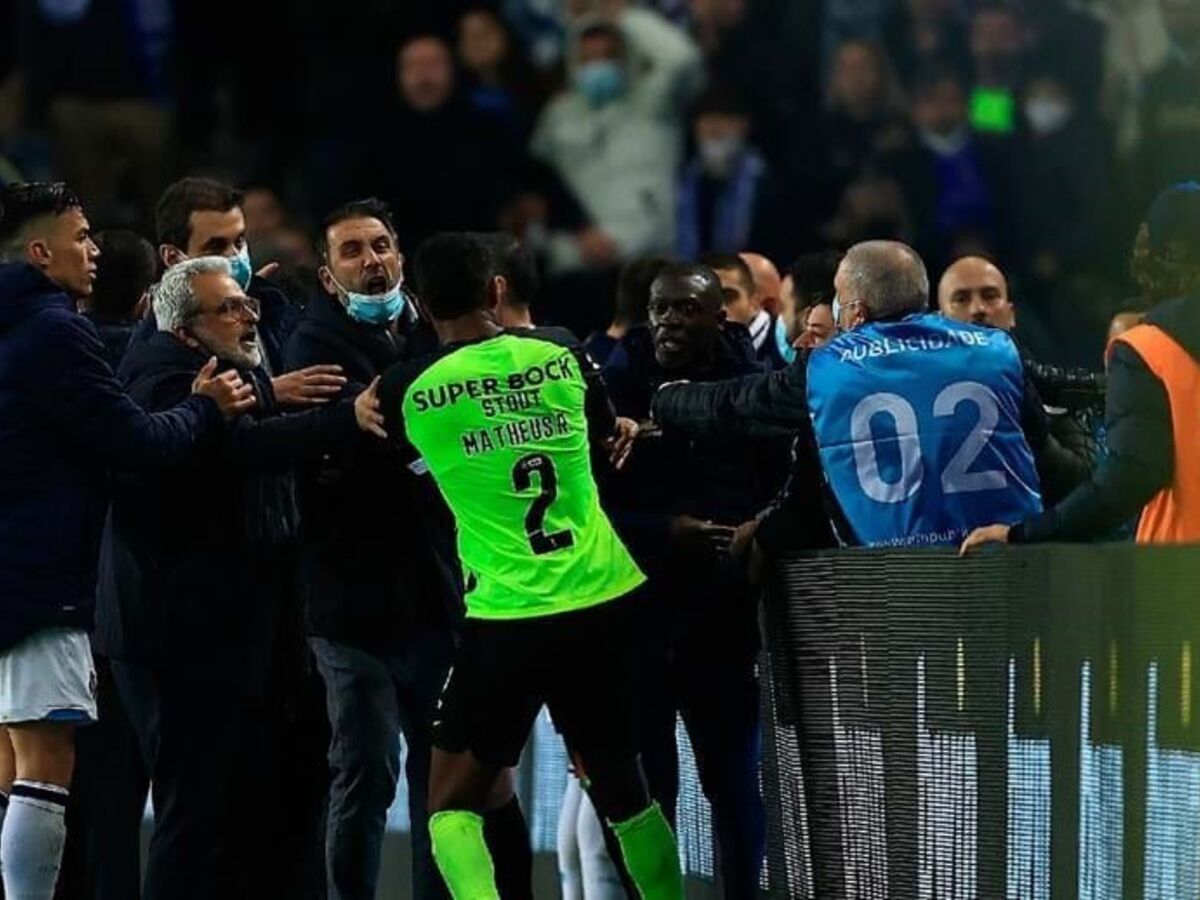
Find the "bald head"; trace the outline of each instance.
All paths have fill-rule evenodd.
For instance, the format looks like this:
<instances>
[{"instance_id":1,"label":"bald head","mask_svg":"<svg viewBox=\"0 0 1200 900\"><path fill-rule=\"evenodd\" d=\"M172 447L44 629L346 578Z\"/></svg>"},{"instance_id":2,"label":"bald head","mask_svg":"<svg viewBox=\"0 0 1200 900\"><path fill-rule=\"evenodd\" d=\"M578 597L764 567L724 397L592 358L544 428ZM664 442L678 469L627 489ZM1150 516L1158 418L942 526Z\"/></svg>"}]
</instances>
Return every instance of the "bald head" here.
<instances>
[{"instance_id":1,"label":"bald head","mask_svg":"<svg viewBox=\"0 0 1200 900\"><path fill-rule=\"evenodd\" d=\"M1011 303L1006 277L996 265L982 257L968 256L954 262L943 275L938 288L938 302L941 315L959 322L990 326L1008 331L1015 327L1015 310Z\"/></svg>"},{"instance_id":2,"label":"bald head","mask_svg":"<svg viewBox=\"0 0 1200 900\"><path fill-rule=\"evenodd\" d=\"M667 371L707 365L711 360L721 324L725 320L724 299L721 282L713 271L706 266L694 264L674 264L665 268L654 281L650 289L649 320L657 360Z\"/></svg>"},{"instance_id":3,"label":"bald head","mask_svg":"<svg viewBox=\"0 0 1200 900\"><path fill-rule=\"evenodd\" d=\"M762 307L774 314L778 313L781 293L781 276L776 266L767 258L761 254L748 252L738 254L751 271Z\"/></svg>"},{"instance_id":4,"label":"bald head","mask_svg":"<svg viewBox=\"0 0 1200 900\"><path fill-rule=\"evenodd\" d=\"M924 311L928 308L929 282L925 266L919 255L909 246L895 241L868 241L851 246L839 266L833 283L843 312L840 324L842 328L852 328L867 321L890 318Z\"/></svg>"}]
</instances>

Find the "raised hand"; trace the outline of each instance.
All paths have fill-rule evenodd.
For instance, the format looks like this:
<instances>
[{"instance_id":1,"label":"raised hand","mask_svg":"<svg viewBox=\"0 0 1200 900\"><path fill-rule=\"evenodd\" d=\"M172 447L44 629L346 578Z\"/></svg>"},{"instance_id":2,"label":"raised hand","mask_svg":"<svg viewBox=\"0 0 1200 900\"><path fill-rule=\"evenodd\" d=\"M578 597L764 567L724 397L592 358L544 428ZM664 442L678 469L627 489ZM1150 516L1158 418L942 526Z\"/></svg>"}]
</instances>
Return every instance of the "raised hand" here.
<instances>
[{"instance_id":1,"label":"raised hand","mask_svg":"<svg viewBox=\"0 0 1200 900\"><path fill-rule=\"evenodd\" d=\"M192 387L193 393L209 396L216 402L222 414L229 420L253 408L257 401L252 385L243 381L235 370L230 370L214 376L218 363L216 356L208 360L194 379Z\"/></svg>"},{"instance_id":2,"label":"raised hand","mask_svg":"<svg viewBox=\"0 0 1200 900\"><path fill-rule=\"evenodd\" d=\"M299 407L324 404L339 394L347 380L342 374L342 367L338 365L315 365L272 378L272 387L277 403L286 406Z\"/></svg>"}]
</instances>

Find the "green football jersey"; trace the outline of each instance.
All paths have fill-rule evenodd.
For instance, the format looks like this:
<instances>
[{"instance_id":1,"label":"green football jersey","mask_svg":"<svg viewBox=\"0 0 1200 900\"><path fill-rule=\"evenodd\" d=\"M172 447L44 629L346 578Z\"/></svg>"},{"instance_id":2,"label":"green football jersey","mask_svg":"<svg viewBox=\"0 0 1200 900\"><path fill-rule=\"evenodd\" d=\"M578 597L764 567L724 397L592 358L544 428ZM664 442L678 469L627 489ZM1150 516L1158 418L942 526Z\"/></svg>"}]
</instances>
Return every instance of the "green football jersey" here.
<instances>
[{"instance_id":1,"label":"green football jersey","mask_svg":"<svg viewBox=\"0 0 1200 900\"><path fill-rule=\"evenodd\" d=\"M480 341L445 347L440 355L385 378L381 396L390 432L400 425L403 436L420 457L413 470L425 467L433 477L456 520L458 550L465 572L467 616L482 619L518 619L572 611L617 598L639 586L645 579L602 510L591 464L587 408L596 402L585 366L594 368L585 355L536 331L503 334ZM600 396L611 428L612 411L604 395Z\"/></svg>"}]
</instances>

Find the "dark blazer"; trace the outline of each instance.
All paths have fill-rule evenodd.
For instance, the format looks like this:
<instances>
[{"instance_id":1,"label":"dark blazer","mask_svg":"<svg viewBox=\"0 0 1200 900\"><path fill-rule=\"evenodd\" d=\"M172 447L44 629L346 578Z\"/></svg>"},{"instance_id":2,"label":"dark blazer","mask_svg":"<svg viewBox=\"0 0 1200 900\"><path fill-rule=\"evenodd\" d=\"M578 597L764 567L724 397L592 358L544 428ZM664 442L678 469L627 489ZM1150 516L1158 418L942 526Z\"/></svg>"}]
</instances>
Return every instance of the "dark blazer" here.
<instances>
[{"instance_id":1,"label":"dark blazer","mask_svg":"<svg viewBox=\"0 0 1200 900\"><path fill-rule=\"evenodd\" d=\"M210 399L191 395L191 381L159 415L148 415L127 396L105 360L105 349L92 324L75 310L74 301L29 264L0 264L0 650L38 630L61 626L89 628L92 624L98 544L108 496L109 469L146 469L186 458L202 434L223 430L220 411Z\"/></svg>"},{"instance_id":2,"label":"dark blazer","mask_svg":"<svg viewBox=\"0 0 1200 900\"><path fill-rule=\"evenodd\" d=\"M461 608L452 520L430 479L415 478L387 446L366 435L310 463L300 471L299 492L303 523L298 578L310 634L382 652L402 648L405 637L422 628L446 626ZM405 317L395 334L385 327L367 325L351 319L334 299L323 293L311 300L288 342L284 359L289 370L317 364L340 364L348 380L346 395L358 393L393 363L404 361L434 346L436 340L423 325Z\"/></svg>"},{"instance_id":3,"label":"dark blazer","mask_svg":"<svg viewBox=\"0 0 1200 900\"><path fill-rule=\"evenodd\" d=\"M279 416L265 371L258 369L241 373L256 385L259 404L252 414L239 417L224 434L204 445L202 454L190 465L171 468L152 475L118 479L104 535L98 604L97 647L106 654L203 682L210 680L253 693L264 685L282 615L294 594L291 563L298 526L292 468L356 438L358 431L350 401L294 415ZM149 340L132 345L119 371L133 398L150 410L172 406L185 391L207 357L168 333L159 333Z\"/></svg>"}]
</instances>

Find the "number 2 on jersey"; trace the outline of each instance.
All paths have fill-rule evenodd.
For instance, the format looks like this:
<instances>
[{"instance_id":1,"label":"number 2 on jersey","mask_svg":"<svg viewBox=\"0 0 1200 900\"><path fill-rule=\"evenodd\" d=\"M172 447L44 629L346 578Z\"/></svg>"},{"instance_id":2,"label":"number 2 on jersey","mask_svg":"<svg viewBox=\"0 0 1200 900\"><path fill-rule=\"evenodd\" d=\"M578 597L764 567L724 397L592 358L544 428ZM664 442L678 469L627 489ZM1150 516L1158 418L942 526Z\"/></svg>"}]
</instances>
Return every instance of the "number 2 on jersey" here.
<instances>
[{"instance_id":1,"label":"number 2 on jersey","mask_svg":"<svg viewBox=\"0 0 1200 900\"><path fill-rule=\"evenodd\" d=\"M545 530L545 517L550 505L556 500L558 491L557 474L551 458L544 454L529 454L518 460L512 471L513 488L519 492L529 491L533 486L533 475L537 473L539 494L532 502L525 517L525 530L534 555L542 555L573 546L573 535L568 529L547 534Z\"/></svg>"}]
</instances>

